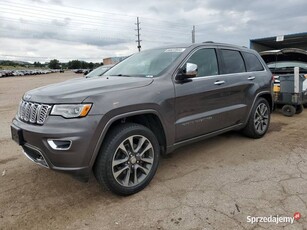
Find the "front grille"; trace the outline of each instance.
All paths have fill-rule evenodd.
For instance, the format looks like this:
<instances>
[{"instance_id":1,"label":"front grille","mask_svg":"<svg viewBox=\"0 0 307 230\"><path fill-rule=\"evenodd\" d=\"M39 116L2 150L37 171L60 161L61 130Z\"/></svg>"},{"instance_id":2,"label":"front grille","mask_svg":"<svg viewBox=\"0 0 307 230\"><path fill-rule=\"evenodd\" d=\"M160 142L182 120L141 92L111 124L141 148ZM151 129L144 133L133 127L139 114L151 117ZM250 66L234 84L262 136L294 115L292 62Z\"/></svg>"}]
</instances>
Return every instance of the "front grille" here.
<instances>
[{"instance_id":1,"label":"front grille","mask_svg":"<svg viewBox=\"0 0 307 230\"><path fill-rule=\"evenodd\" d=\"M23 99L20 103L18 111L18 116L22 121L30 123L35 124L43 125L49 114L51 107L50 105L34 103L33 102L23 101Z\"/></svg>"}]
</instances>

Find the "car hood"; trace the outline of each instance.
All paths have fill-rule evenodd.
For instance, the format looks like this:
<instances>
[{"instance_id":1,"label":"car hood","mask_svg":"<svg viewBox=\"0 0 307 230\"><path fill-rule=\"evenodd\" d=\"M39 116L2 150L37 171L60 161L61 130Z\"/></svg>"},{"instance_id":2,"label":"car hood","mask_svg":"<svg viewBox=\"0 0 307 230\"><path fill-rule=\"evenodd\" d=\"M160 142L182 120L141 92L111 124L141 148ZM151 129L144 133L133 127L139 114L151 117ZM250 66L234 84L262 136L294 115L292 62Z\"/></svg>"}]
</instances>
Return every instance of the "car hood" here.
<instances>
[{"instance_id":1,"label":"car hood","mask_svg":"<svg viewBox=\"0 0 307 230\"><path fill-rule=\"evenodd\" d=\"M153 79L152 78L138 77L121 77L113 76L111 77L105 76L101 77L85 78L79 78L70 80L63 82L45 86L29 91L24 95L23 99L26 100L41 103L51 104L56 103L80 103L86 98L94 95L101 94L113 91L124 90L135 88L143 87L152 83Z\"/></svg>"}]
</instances>

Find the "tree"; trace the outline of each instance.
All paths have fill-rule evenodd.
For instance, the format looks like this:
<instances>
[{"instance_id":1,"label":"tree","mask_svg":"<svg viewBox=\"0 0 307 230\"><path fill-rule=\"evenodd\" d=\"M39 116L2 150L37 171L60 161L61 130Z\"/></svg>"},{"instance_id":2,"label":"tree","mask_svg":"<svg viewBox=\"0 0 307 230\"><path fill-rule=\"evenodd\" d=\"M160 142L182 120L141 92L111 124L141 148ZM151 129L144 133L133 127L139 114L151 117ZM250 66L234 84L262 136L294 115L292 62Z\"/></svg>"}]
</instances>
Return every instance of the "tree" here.
<instances>
[{"instance_id":1,"label":"tree","mask_svg":"<svg viewBox=\"0 0 307 230\"><path fill-rule=\"evenodd\" d=\"M43 67L44 65L39 62L34 62L34 67Z\"/></svg>"},{"instance_id":2,"label":"tree","mask_svg":"<svg viewBox=\"0 0 307 230\"><path fill-rule=\"evenodd\" d=\"M21 66L25 66L25 65L16 61L2 60L0 61L0 65L7 66L14 66L12 67Z\"/></svg>"},{"instance_id":3,"label":"tree","mask_svg":"<svg viewBox=\"0 0 307 230\"><path fill-rule=\"evenodd\" d=\"M75 69L92 69L98 67L102 65L102 63L98 63L88 62L90 63L83 61L77 60L73 60L66 63L62 63L62 68Z\"/></svg>"},{"instance_id":4,"label":"tree","mask_svg":"<svg viewBox=\"0 0 307 230\"><path fill-rule=\"evenodd\" d=\"M92 62L88 63L88 67L89 69L93 69L94 68L94 64L95 63Z\"/></svg>"},{"instance_id":5,"label":"tree","mask_svg":"<svg viewBox=\"0 0 307 230\"><path fill-rule=\"evenodd\" d=\"M55 59L52 60L51 59L48 65L49 68L52 69L60 69L61 68L59 60Z\"/></svg>"},{"instance_id":6,"label":"tree","mask_svg":"<svg viewBox=\"0 0 307 230\"><path fill-rule=\"evenodd\" d=\"M73 61L69 61L68 64L68 68L71 69L80 69L81 67L81 62L78 60L71 60Z\"/></svg>"}]
</instances>

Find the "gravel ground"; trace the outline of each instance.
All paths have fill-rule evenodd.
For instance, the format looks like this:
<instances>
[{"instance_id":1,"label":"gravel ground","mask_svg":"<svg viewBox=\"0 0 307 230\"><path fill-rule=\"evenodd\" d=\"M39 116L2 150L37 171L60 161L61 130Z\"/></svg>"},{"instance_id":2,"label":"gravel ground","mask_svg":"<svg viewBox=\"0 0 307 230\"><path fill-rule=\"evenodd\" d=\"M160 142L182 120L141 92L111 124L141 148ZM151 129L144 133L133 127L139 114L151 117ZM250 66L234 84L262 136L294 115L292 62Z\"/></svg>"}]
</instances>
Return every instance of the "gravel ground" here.
<instances>
[{"instance_id":1,"label":"gravel ground","mask_svg":"<svg viewBox=\"0 0 307 230\"><path fill-rule=\"evenodd\" d=\"M17 110L17 107L23 93L32 88L73 78L78 76L68 72L63 74L53 74L38 76L4 78L0 79L0 219L0 229L307 229L307 143L306 139L307 119L307 111L288 119L276 111L272 116L271 124L268 134L263 138L258 140L248 139L235 132L231 132L208 140L187 146L177 150L166 158L162 158L157 174L149 186L140 193L127 197L119 197L102 190L93 177L88 183L79 182L67 175L51 171L30 162L21 152L21 148L10 139L10 123ZM247 222L247 216L282 216L293 217L295 212L301 212L301 218L293 223L264 223L252 224Z\"/></svg>"}]
</instances>

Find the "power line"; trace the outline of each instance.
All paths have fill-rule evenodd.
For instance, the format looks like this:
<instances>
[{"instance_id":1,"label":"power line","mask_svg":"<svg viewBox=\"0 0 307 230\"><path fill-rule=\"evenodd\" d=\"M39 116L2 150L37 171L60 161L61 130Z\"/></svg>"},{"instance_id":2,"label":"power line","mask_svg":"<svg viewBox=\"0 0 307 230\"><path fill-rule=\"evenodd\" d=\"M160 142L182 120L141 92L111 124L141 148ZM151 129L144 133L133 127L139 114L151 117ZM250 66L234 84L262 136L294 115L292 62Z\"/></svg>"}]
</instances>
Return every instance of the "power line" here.
<instances>
[{"instance_id":1,"label":"power line","mask_svg":"<svg viewBox=\"0 0 307 230\"><path fill-rule=\"evenodd\" d=\"M67 6L61 5L61 9L65 8L68 9L77 9L83 11L90 11L91 13L96 12L101 14L116 15L120 16L127 17L135 18L135 16L119 13L110 12L94 10L90 9L80 8L72 6ZM28 6L27 4L19 3L14 3L4 0L2 0L2 4L4 1L6 4L19 5ZM32 3L31 7L35 8L46 9L48 9L44 7L38 6L34 6ZM57 7L59 6L57 5L56 5ZM66 11L61 11L64 12Z\"/></svg>"},{"instance_id":2,"label":"power line","mask_svg":"<svg viewBox=\"0 0 307 230\"><path fill-rule=\"evenodd\" d=\"M97 21L96 22L84 20L76 19L72 19L72 20L67 22L67 24L59 25L57 26L66 26L69 24L76 24L78 27L80 23L83 24L95 26L112 28L119 28L122 30L127 30L131 31L128 27L127 25L117 25L112 24L112 25L104 23L101 23ZM38 13L24 12L18 14L27 17L36 18L46 20L56 20L58 23L58 17L56 18L46 15ZM171 30L167 29L161 29L161 27L157 28L150 26L150 30L163 31L168 31L166 32L173 33L181 34L183 33L182 29L181 31L172 29ZM4 8L0 12L15 15L15 12L7 11L8 10ZM66 20L66 18L63 18L61 19ZM110 20L108 21L112 22L112 20ZM53 25L55 25L54 22ZM131 25L130 23L129 26Z\"/></svg>"},{"instance_id":3,"label":"power line","mask_svg":"<svg viewBox=\"0 0 307 230\"><path fill-rule=\"evenodd\" d=\"M48 56L28 56L16 55L12 55L0 54L0 56L13 57L29 58L43 58L47 59L51 57L50 56L46 57ZM58 59L97 59L102 57L77 57L73 56L75 57L63 57Z\"/></svg>"},{"instance_id":4,"label":"power line","mask_svg":"<svg viewBox=\"0 0 307 230\"><path fill-rule=\"evenodd\" d=\"M28 22L24 24L26 24L42 26L48 26L48 30L49 32L51 30L50 26L65 28L65 30L62 30L61 33L69 34L69 32L74 32L87 31L91 32L91 36L94 34L103 34L103 32L105 31L92 28L86 28L79 26L80 27L71 26L67 26L63 27L63 26L46 23L38 23L40 24L33 22ZM122 34L124 33L116 33L118 32L123 32L121 31L115 30L117 31L112 31L117 34L116 35L116 36L120 36L122 38L128 39L128 38L132 40L135 39L130 34L131 38L129 38L129 34L128 33ZM19 27L18 30L27 31L32 31L43 32L43 30L36 27L37 28L33 28ZM20 25L21 22L17 20L11 19L0 19L3 21L8 21L19 24L17 25ZM10 33L10 34L17 33L19 32L11 29L13 28L4 27L0 28L1 29L5 29L11 32ZM106 37L104 34L102 37ZM55 31L58 32L59 34L59 31ZM15 29L17 28L15 27L14 27Z\"/></svg>"},{"instance_id":5,"label":"power line","mask_svg":"<svg viewBox=\"0 0 307 230\"><path fill-rule=\"evenodd\" d=\"M84 16L84 15L78 13L78 19L74 18L67 22L69 24L76 24L78 27L80 23L92 26L97 26L111 29L113 31L115 30L112 28L120 28L122 32L122 30L132 31L128 27L132 24L124 20L120 20L120 21L108 18L102 18L102 20L112 22L112 25L105 23L104 24L97 22L97 17L90 16L88 15ZM34 6L34 7L15 5L12 3L7 3L13 5L15 7L22 9L28 9L32 10L35 8L43 9L39 11L47 12L48 15L40 13L36 11L35 13L29 12L23 12L18 14L24 16L33 18L35 17L40 19L49 20L57 20L51 24L54 26L62 26L66 28L67 24L61 25L59 19L58 15L59 15L59 10L54 10L49 7L47 11L45 8L39 7ZM177 29L173 29L175 22L170 22L172 25L171 31L170 29L163 29L161 24L159 27L154 26L153 20L146 19L149 21L145 23L149 25L148 31L145 27L144 32L158 31L159 32L167 32L170 34L179 34L183 36L186 30L185 26L181 24L175 26ZM61 12L62 20L64 21L67 19L63 16L75 16L75 14L68 12L64 11L60 11ZM13 13L12 10L14 9L6 8L1 9L10 11L0 11L1 12L16 15L15 10ZM121 23L129 23L128 26ZM90 20L79 19L80 17L83 18ZM60 24L56 24L57 21ZM9 7L13 7L11 6L9 5ZM56 19L55 16L56 13ZM23 5L25 4L20 4Z\"/></svg>"},{"instance_id":6,"label":"power line","mask_svg":"<svg viewBox=\"0 0 307 230\"><path fill-rule=\"evenodd\" d=\"M74 24L78 24L79 23L89 25L96 26L100 26L116 28L124 29L128 27L123 25L122 26L118 25L114 25L104 24L96 22L97 23L93 22L80 20L73 19L75 20L72 21L68 23ZM33 18L34 17L39 19L50 20L58 20L58 18L54 18L46 16L36 16L42 14L33 14L25 12L22 13L19 13L19 15ZM2 13L9 13L13 15L16 15L12 12L9 12L1 10L0 11Z\"/></svg>"},{"instance_id":7,"label":"power line","mask_svg":"<svg viewBox=\"0 0 307 230\"><path fill-rule=\"evenodd\" d=\"M109 18L111 17L104 18L100 16L98 17L96 17L88 15L79 15L79 13L76 18L76 16L76 14L68 12L63 11L63 12L56 10L51 10L53 9L47 10L43 10L39 9L39 12L36 11L34 12L35 9L29 7L11 6L3 6L0 8L8 11L10 11L6 13L11 13L15 15L16 15L16 9L14 8L18 8L22 10L27 10L28 12L22 11L24 12L19 12L18 15L21 13L25 13L30 14L33 16L41 15L45 16L49 18L54 18L54 17L58 19L60 16L62 19L66 19L68 17L73 17L78 19L79 21L92 22L94 22L90 20L93 20L97 22L98 20L102 19L105 21L109 21L114 23L129 24L131 24L129 22L121 20L116 20ZM89 20L81 20L78 18L82 18L87 19ZM40 12L44 12L43 14ZM59 17L59 13L61 13L60 15Z\"/></svg>"},{"instance_id":8,"label":"power line","mask_svg":"<svg viewBox=\"0 0 307 230\"><path fill-rule=\"evenodd\" d=\"M143 32L144 30L144 32L148 31L146 32L151 32L155 31L160 33L163 32L165 32L161 34L165 34L166 31L169 34L174 34L175 36L182 35L188 36L190 35L187 31L181 32L173 31L169 29L161 29L157 28L159 29L153 28L155 29L151 28L146 28L144 24Z\"/></svg>"},{"instance_id":9,"label":"power line","mask_svg":"<svg viewBox=\"0 0 307 230\"><path fill-rule=\"evenodd\" d=\"M105 37L95 35L93 41L100 39L108 40L120 43L133 42L132 33L128 33L128 31L132 32L133 28L132 19L134 16L125 14L108 12L61 5L59 10L52 6L49 8L34 5L37 3L32 3L32 5L20 3L14 3L3 0L0 4L0 10L3 20L0 16L0 31L10 31L10 35L17 38L24 35L19 31L30 31L29 36L25 36L25 38L40 36L39 32L45 33L46 26L50 35L49 39L54 39L67 41L72 34L71 41L84 41L84 36L82 33L79 38L74 31L91 31L91 39L93 34L97 35L106 31L114 33L116 35ZM154 18L142 17L142 38L145 39L144 42L168 44L175 44L172 42L168 42L165 40L174 40L180 38L188 40L190 36L188 32L189 25ZM137 47L139 51L141 50L140 27L139 17L138 16L136 25L137 29ZM16 29L8 28L10 23L1 23L6 21L21 24L21 26L15 26ZM153 35L148 36L154 32L158 33L158 36L154 36L155 40L152 40ZM71 9L78 9L78 13L73 13ZM62 39L57 34L63 33ZM36 25L36 27L30 26L24 26L28 24L31 25ZM38 32L37 35L32 31ZM127 17L123 21L123 17ZM4 19L3 15L7 16ZM131 24L129 21L131 17ZM123 30L125 34L122 34ZM40 29L40 27L45 27Z\"/></svg>"},{"instance_id":10,"label":"power line","mask_svg":"<svg viewBox=\"0 0 307 230\"><path fill-rule=\"evenodd\" d=\"M97 10L83 8L79 8L74 6L65 5L61 5L61 9L65 8L70 10L72 9L76 9L80 10L84 12L85 11L91 12L92 15L94 11L95 12L100 14L115 15L125 17L135 18L138 15L131 15L119 13L109 12ZM191 26L190 24L176 23L173 21L164 20L156 18L152 18L141 15L142 17L142 21L143 19L147 20L164 22L172 24L174 27L174 25L181 26ZM3 3L10 4L14 6L18 6L22 5L28 7L30 7L26 4L20 3L12 3L8 1L4 0L0 1ZM37 6L31 5L32 8L37 8L51 10L50 8L46 9L48 8ZM67 11L62 11L56 10L56 11L64 13L66 12L67 14ZM79 13L78 14L79 16Z\"/></svg>"},{"instance_id":11,"label":"power line","mask_svg":"<svg viewBox=\"0 0 307 230\"><path fill-rule=\"evenodd\" d=\"M146 34L143 35L144 41L149 41L157 43L161 42L167 44L173 44L173 42L166 42L164 41L173 40L175 35L179 39L178 34L174 34L174 36L170 36L172 35L172 33L164 34L166 33L154 38L158 38L160 39L154 41L150 39L153 37ZM84 31L90 31L92 36L94 34L100 34L98 33L102 32L96 29L85 28L79 27L78 29L75 27L69 26L65 26L65 29L70 29L68 30L71 31L77 31L75 32ZM42 31L37 28L32 28L28 29L25 27L21 27L23 28L19 28L19 30L26 31L36 31L40 32ZM43 25L50 26L50 24L46 23L45 23L26 22L30 24L42 26ZM12 22L20 24L20 21L17 19L10 19L6 18L1 20L6 21L12 21ZM113 40L118 40L118 37L115 37L109 36L107 37L100 37L101 39L110 40L115 39ZM0 26L0 29L5 30L10 32L10 35L14 29L10 28L1 28ZM126 39L130 39L129 36L127 38L128 33L119 36ZM185 36L185 34L182 34L182 38L186 38L186 43L188 40L188 36ZM58 27L63 27L58 25L53 25L51 26ZM132 36L131 38L131 42L133 40ZM151 31L157 31L155 30L148 30ZM65 30L65 33L69 31ZM145 32L146 30L142 31Z\"/></svg>"},{"instance_id":12,"label":"power line","mask_svg":"<svg viewBox=\"0 0 307 230\"><path fill-rule=\"evenodd\" d=\"M177 42L170 42L165 40L161 41L163 40L156 41L158 40L152 40L142 39L143 43L147 43L145 42L152 43L167 44L177 44Z\"/></svg>"},{"instance_id":13,"label":"power line","mask_svg":"<svg viewBox=\"0 0 307 230\"><path fill-rule=\"evenodd\" d=\"M46 21L42 22L35 22L26 20L24 21L12 18L4 18L6 19L2 19L2 21L12 21L12 22L20 24L20 23L41 26L51 26L63 28L68 29L72 31L94 31L98 33L99 31L103 32L103 30L91 28L84 27L79 24L74 23L74 22L67 25L60 25L47 22ZM147 32L156 32L160 33L159 37L164 36L164 38L166 33L162 33L162 36L160 32L169 32L166 34L170 35L174 35L172 36L167 36L171 39L173 39L175 35L178 39L178 36L183 37L187 37L188 35L187 33L177 32L174 31L161 29L146 28L144 29L145 37ZM111 26L107 26L112 28L108 28L109 31L117 32L119 30L113 30L115 29ZM125 28L120 30L121 33L123 30L128 31L132 31L128 28ZM96 24L100 27L106 26L102 24ZM127 33L123 35L120 35L126 37L127 37ZM25 30L24 26L22 29ZM77 25L75 26L72 25Z\"/></svg>"},{"instance_id":14,"label":"power line","mask_svg":"<svg viewBox=\"0 0 307 230\"><path fill-rule=\"evenodd\" d=\"M179 23L170 22L166 22L165 24L165 22L153 19L147 19L147 22L145 19L144 21L142 16L142 21L143 25L144 23L150 25L155 25L160 27L161 26L165 26L166 24L173 29L181 30L185 30L185 29L190 27L190 25L178 24Z\"/></svg>"}]
</instances>

